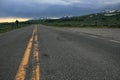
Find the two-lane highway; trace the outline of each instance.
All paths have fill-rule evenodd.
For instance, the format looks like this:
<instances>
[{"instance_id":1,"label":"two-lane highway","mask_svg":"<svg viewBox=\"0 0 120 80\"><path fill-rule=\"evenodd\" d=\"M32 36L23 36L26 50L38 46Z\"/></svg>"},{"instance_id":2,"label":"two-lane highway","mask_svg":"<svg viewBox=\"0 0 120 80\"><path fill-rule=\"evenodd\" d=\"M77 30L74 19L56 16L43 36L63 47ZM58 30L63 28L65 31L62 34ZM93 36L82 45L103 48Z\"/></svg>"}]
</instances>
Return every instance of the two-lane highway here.
<instances>
[{"instance_id":1,"label":"two-lane highway","mask_svg":"<svg viewBox=\"0 0 120 80\"><path fill-rule=\"evenodd\" d=\"M73 33L69 31L65 30L57 29L53 27L48 27L41 25L32 25L32 26L25 28L20 29L5 33L1 34L0 35L0 80L120 80L120 51L120 44L109 40L104 38L104 39L92 37L90 35Z\"/></svg>"}]
</instances>

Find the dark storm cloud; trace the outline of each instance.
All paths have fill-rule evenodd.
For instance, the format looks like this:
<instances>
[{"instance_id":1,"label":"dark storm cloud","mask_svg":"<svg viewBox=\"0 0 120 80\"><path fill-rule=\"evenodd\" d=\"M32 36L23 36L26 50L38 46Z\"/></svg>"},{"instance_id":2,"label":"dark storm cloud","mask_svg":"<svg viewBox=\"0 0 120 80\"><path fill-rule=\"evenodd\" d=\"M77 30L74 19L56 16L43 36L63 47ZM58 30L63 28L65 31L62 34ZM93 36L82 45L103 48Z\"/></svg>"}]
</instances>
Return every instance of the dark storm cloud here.
<instances>
[{"instance_id":1,"label":"dark storm cloud","mask_svg":"<svg viewBox=\"0 0 120 80\"><path fill-rule=\"evenodd\" d=\"M87 0L73 0L75 1L71 0L50 0L52 1L48 0L33 0L35 1L29 0L0 0L0 17L24 17L28 18L39 17L46 17L44 16L51 17L56 17L68 15L80 15L96 12L100 11L107 5L105 4L109 5L112 5L112 3L106 1L105 3L104 1L104 4L100 4L102 3L98 1L98 2L96 5L95 2L97 0L90 0L88 3ZM114 0L114 5L116 5L115 1Z\"/></svg>"}]
</instances>

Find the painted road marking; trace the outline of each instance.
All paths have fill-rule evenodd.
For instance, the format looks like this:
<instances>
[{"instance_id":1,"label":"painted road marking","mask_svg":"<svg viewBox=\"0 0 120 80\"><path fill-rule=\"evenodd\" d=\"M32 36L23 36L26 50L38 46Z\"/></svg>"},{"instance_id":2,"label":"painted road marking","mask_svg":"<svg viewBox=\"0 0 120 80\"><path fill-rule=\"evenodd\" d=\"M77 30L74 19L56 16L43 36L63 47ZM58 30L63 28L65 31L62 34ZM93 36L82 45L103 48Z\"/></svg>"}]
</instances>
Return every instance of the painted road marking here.
<instances>
[{"instance_id":1,"label":"painted road marking","mask_svg":"<svg viewBox=\"0 0 120 80\"><path fill-rule=\"evenodd\" d=\"M37 32L37 28L36 26L36 29L35 33L36 31L35 38L34 51L33 56L34 54L34 60L33 58L35 65L33 68L33 69L32 73L33 71L32 76L31 80L40 80L40 66L38 65L40 65L39 61L39 57L38 46L38 39Z\"/></svg>"},{"instance_id":2,"label":"painted road marking","mask_svg":"<svg viewBox=\"0 0 120 80\"><path fill-rule=\"evenodd\" d=\"M112 40L110 40L111 42L120 43L120 41Z\"/></svg>"},{"instance_id":3,"label":"painted road marking","mask_svg":"<svg viewBox=\"0 0 120 80\"><path fill-rule=\"evenodd\" d=\"M97 38L99 37L92 35L89 37Z\"/></svg>"},{"instance_id":4,"label":"painted road marking","mask_svg":"<svg viewBox=\"0 0 120 80\"><path fill-rule=\"evenodd\" d=\"M35 27L34 31L33 29L32 37L30 39L26 49L24 55L20 64L19 68L15 77L15 80L25 80L25 78L27 74L26 73L26 69L28 65L29 60L32 47L33 43L34 39L35 40L34 47L34 56L35 60L37 63L35 67L35 71L32 72L35 72L35 77L31 80L40 80L40 70L39 63L40 65L39 60L38 46L37 32L37 27Z\"/></svg>"},{"instance_id":5,"label":"painted road marking","mask_svg":"<svg viewBox=\"0 0 120 80\"><path fill-rule=\"evenodd\" d=\"M18 70L16 75L15 80L24 80L26 75L26 70L29 59L32 46L34 36L35 30L33 30L33 33L31 38L30 39L27 47L23 57Z\"/></svg>"},{"instance_id":6,"label":"painted road marking","mask_svg":"<svg viewBox=\"0 0 120 80\"><path fill-rule=\"evenodd\" d=\"M101 39L106 39L101 37L91 35L90 37ZM120 41L114 40L109 40L110 42L119 43L120 43Z\"/></svg>"}]
</instances>

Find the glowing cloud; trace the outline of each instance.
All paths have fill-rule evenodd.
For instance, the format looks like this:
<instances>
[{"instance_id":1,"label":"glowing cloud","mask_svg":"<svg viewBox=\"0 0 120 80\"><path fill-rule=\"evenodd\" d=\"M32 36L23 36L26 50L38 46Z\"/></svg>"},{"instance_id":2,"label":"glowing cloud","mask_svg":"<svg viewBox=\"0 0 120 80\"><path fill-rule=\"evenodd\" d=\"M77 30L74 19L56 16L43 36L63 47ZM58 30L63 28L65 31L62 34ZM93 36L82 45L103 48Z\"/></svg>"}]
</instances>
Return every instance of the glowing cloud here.
<instances>
[{"instance_id":1,"label":"glowing cloud","mask_svg":"<svg viewBox=\"0 0 120 80\"><path fill-rule=\"evenodd\" d=\"M15 22L17 20L21 22L29 20L31 18L0 18L0 23L7 22Z\"/></svg>"}]
</instances>

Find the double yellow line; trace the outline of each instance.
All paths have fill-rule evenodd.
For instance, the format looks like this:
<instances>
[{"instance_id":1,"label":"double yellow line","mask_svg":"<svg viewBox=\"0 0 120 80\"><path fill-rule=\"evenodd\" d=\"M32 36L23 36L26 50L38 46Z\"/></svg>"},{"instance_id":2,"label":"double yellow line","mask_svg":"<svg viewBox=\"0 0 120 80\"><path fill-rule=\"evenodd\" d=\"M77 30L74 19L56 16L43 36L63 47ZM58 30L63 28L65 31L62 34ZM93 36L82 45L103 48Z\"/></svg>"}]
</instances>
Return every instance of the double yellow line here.
<instances>
[{"instance_id":1,"label":"double yellow line","mask_svg":"<svg viewBox=\"0 0 120 80\"><path fill-rule=\"evenodd\" d=\"M16 75L15 80L25 80L26 74L27 76L26 71L28 64L31 52L32 46L35 46L33 47L34 49L34 53L33 51L34 58L33 56L35 63L36 61L36 66L34 66L34 68L32 72L32 75L31 80L40 80L40 74L39 59L38 44L37 28L37 27L38 26L36 26L33 31L32 36L30 39L26 49L23 57L18 70ZM34 45L33 43L34 40Z\"/></svg>"},{"instance_id":2,"label":"double yellow line","mask_svg":"<svg viewBox=\"0 0 120 80\"><path fill-rule=\"evenodd\" d=\"M34 60L33 58L34 62L35 63L36 63L34 67L33 68L32 76L31 80L40 80L40 74L39 76L40 72L40 69L39 64L40 66L39 62L39 58L38 47L38 40L37 31L37 27L35 30L36 33L35 38L34 51L33 56L34 54Z\"/></svg>"}]
</instances>

